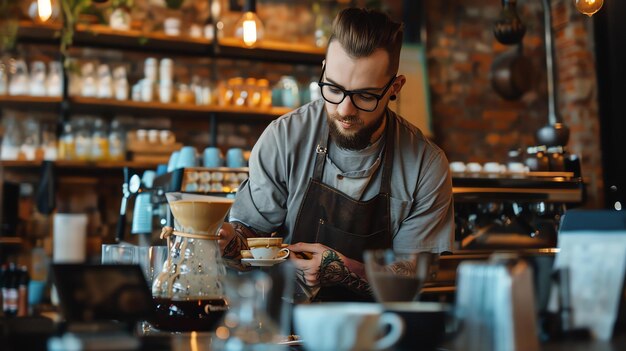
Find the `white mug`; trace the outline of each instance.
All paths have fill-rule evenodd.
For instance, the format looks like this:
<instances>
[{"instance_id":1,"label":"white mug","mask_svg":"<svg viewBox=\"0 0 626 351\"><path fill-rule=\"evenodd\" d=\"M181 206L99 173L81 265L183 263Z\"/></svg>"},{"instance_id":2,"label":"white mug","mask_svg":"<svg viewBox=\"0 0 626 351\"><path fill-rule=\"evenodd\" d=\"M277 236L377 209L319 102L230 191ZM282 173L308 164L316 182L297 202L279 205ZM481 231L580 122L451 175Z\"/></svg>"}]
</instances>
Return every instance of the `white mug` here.
<instances>
[{"instance_id":1,"label":"white mug","mask_svg":"<svg viewBox=\"0 0 626 351\"><path fill-rule=\"evenodd\" d=\"M379 350L388 349L400 339L404 330L403 320L394 312L384 312L381 305L372 303L318 303L296 305L294 309L295 332L302 337L305 349L318 351L335 350L341 351L364 350Z\"/></svg>"},{"instance_id":2,"label":"white mug","mask_svg":"<svg viewBox=\"0 0 626 351\"><path fill-rule=\"evenodd\" d=\"M281 259L285 258L290 254L290 250L286 248L282 248L279 246L271 246L267 247L254 247L249 249L254 259Z\"/></svg>"}]
</instances>

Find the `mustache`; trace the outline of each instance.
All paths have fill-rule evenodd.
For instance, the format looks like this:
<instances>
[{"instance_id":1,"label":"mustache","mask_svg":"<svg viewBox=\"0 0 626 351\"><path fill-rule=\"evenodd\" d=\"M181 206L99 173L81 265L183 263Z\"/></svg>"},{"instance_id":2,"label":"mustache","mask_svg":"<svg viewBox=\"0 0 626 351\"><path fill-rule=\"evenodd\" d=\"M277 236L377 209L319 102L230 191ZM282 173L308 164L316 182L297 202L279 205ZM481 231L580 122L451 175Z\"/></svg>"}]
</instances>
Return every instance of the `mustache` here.
<instances>
[{"instance_id":1,"label":"mustache","mask_svg":"<svg viewBox=\"0 0 626 351\"><path fill-rule=\"evenodd\" d=\"M345 116L341 116L337 114L333 115L332 117L335 119L341 122L349 123L354 124L362 124L362 121L355 115Z\"/></svg>"}]
</instances>

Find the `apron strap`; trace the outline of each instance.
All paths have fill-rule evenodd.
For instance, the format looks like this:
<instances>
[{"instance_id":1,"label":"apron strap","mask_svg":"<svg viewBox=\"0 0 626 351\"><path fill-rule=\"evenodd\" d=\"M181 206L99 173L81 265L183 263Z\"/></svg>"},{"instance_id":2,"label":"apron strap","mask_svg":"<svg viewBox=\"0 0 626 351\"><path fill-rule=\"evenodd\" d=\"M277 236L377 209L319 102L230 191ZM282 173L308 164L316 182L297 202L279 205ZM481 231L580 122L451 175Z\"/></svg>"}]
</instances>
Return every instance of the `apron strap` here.
<instances>
[{"instance_id":1,"label":"apron strap","mask_svg":"<svg viewBox=\"0 0 626 351\"><path fill-rule=\"evenodd\" d=\"M391 117L388 109L385 110L387 120L385 142L385 150L383 158L383 166L381 182L380 193L390 195L391 191L390 182L391 184L391 176L393 164L394 152L394 135L396 127L396 119Z\"/></svg>"}]
</instances>

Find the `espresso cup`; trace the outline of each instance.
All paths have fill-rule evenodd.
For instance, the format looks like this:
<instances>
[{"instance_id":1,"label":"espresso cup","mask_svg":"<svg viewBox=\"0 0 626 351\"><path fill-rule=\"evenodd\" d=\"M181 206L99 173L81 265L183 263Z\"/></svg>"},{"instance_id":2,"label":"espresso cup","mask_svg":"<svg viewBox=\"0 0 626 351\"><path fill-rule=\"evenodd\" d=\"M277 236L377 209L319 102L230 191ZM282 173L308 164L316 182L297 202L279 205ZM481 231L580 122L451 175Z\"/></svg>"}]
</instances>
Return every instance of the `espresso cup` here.
<instances>
[{"instance_id":1,"label":"espresso cup","mask_svg":"<svg viewBox=\"0 0 626 351\"><path fill-rule=\"evenodd\" d=\"M281 259L285 258L290 254L290 250L286 248L282 248L279 246L272 246L268 247L256 247L250 248L250 252L254 259Z\"/></svg>"},{"instance_id":2,"label":"espresso cup","mask_svg":"<svg viewBox=\"0 0 626 351\"><path fill-rule=\"evenodd\" d=\"M382 350L390 348L399 340L403 333L404 328L402 319L396 314L392 312L384 312L382 305L370 303L319 303L315 304L302 304L294 306L294 324L296 333L301 336L306 350L326 351L335 350L341 351L356 350Z\"/></svg>"},{"instance_id":3,"label":"espresso cup","mask_svg":"<svg viewBox=\"0 0 626 351\"><path fill-rule=\"evenodd\" d=\"M248 238L247 240L248 246L249 248L260 247L266 247L275 246L279 248L283 247L282 246L283 238L281 237L258 237L256 238Z\"/></svg>"}]
</instances>

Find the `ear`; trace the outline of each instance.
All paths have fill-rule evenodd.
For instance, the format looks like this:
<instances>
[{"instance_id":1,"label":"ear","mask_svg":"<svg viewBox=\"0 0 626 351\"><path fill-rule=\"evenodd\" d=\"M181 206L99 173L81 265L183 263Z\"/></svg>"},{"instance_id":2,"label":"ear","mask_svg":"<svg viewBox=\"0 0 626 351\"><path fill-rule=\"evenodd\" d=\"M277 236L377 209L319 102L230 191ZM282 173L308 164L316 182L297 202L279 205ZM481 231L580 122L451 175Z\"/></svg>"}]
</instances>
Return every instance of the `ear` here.
<instances>
[{"instance_id":1,"label":"ear","mask_svg":"<svg viewBox=\"0 0 626 351\"><path fill-rule=\"evenodd\" d=\"M392 95L393 94L398 95L406 82L406 77L403 75L399 75L395 80L390 89Z\"/></svg>"}]
</instances>

